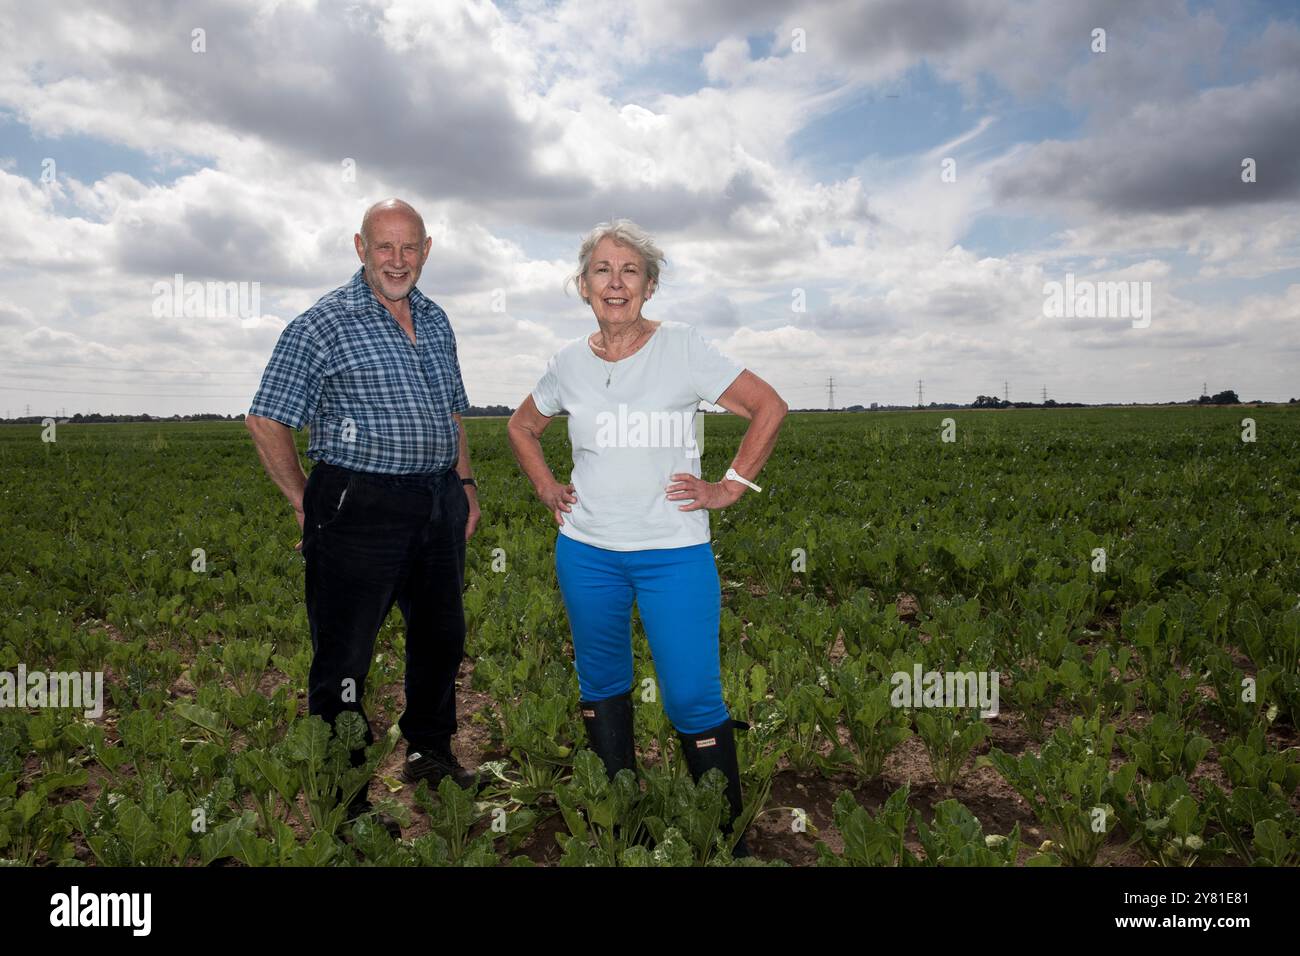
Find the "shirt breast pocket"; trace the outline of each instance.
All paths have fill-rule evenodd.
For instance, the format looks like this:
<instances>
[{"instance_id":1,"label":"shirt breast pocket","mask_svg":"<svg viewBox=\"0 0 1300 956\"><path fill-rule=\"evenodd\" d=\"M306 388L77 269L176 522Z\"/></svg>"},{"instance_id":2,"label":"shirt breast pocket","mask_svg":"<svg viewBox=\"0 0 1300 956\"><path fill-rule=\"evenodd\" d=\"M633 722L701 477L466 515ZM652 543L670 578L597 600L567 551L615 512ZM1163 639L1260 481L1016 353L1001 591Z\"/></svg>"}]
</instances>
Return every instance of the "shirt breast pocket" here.
<instances>
[{"instance_id":1,"label":"shirt breast pocket","mask_svg":"<svg viewBox=\"0 0 1300 956\"><path fill-rule=\"evenodd\" d=\"M407 403L404 397L410 390L404 370L391 364L371 360L336 370L333 376L333 384L343 406L355 405L361 408L382 409L395 409L405 407Z\"/></svg>"},{"instance_id":2,"label":"shirt breast pocket","mask_svg":"<svg viewBox=\"0 0 1300 956\"><path fill-rule=\"evenodd\" d=\"M434 336L422 354L422 359L426 376L437 397L449 403L453 400L456 394L456 375L451 356L451 342L444 336Z\"/></svg>"}]
</instances>

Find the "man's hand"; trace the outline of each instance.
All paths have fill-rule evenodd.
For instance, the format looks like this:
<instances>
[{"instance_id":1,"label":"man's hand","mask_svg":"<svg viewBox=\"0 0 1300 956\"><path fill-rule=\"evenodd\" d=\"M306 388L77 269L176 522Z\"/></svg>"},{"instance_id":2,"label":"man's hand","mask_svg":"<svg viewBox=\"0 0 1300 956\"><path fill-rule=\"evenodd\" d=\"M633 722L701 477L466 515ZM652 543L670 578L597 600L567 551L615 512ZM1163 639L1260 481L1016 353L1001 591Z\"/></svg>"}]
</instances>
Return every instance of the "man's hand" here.
<instances>
[{"instance_id":1,"label":"man's hand","mask_svg":"<svg viewBox=\"0 0 1300 956\"><path fill-rule=\"evenodd\" d=\"M468 499L469 507L469 514L466 525L465 538L467 543L475 531L481 515L478 502L477 487L465 484L463 487Z\"/></svg>"},{"instance_id":2,"label":"man's hand","mask_svg":"<svg viewBox=\"0 0 1300 956\"><path fill-rule=\"evenodd\" d=\"M698 510L702 508L716 510L729 506L739 499L745 490L745 486L725 479L719 482L707 482L691 473L673 473L674 482L667 486L667 498L674 501L691 500L690 504L679 506L678 510L684 512Z\"/></svg>"},{"instance_id":3,"label":"man's hand","mask_svg":"<svg viewBox=\"0 0 1300 956\"><path fill-rule=\"evenodd\" d=\"M293 507L301 532L305 524L303 499L307 478L300 462L291 428L275 420L249 414L245 420L245 424L252 437L259 457L266 471ZM303 542L300 538L294 549L301 552Z\"/></svg>"}]
</instances>

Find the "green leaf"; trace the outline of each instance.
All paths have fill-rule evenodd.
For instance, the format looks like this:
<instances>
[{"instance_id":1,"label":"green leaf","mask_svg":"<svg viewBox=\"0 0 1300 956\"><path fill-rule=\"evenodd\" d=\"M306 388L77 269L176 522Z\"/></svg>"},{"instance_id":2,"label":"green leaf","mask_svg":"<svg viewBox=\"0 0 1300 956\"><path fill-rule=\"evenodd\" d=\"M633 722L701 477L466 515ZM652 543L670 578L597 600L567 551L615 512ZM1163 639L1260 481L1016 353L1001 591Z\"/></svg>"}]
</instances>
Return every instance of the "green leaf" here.
<instances>
[{"instance_id":1,"label":"green leaf","mask_svg":"<svg viewBox=\"0 0 1300 956\"><path fill-rule=\"evenodd\" d=\"M605 798L609 789L609 782L603 762L593 751L583 749L575 755L573 775L571 783L582 801L588 804L597 803Z\"/></svg>"},{"instance_id":2,"label":"green leaf","mask_svg":"<svg viewBox=\"0 0 1300 956\"><path fill-rule=\"evenodd\" d=\"M136 804L128 802L118 813L118 822L115 836L121 841L128 859L135 865L156 865L159 845L159 836L157 827Z\"/></svg>"},{"instance_id":3,"label":"green leaf","mask_svg":"<svg viewBox=\"0 0 1300 956\"><path fill-rule=\"evenodd\" d=\"M229 730L225 720L218 714L191 701L181 700L175 703L174 710L181 717L219 737L223 738L228 734Z\"/></svg>"},{"instance_id":4,"label":"green leaf","mask_svg":"<svg viewBox=\"0 0 1300 956\"><path fill-rule=\"evenodd\" d=\"M366 723L361 714L355 711L344 711L337 716L335 724L335 733L339 741L347 750L352 751L363 749L366 745Z\"/></svg>"}]
</instances>

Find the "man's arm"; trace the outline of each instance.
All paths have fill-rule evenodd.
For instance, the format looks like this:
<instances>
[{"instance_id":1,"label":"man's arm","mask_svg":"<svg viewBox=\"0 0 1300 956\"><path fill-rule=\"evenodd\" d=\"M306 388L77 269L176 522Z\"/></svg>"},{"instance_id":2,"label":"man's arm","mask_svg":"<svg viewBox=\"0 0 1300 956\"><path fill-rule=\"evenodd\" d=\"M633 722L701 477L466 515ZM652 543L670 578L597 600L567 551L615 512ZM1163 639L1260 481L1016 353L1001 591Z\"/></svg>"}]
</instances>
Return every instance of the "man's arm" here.
<instances>
[{"instance_id":1,"label":"man's arm","mask_svg":"<svg viewBox=\"0 0 1300 956\"><path fill-rule=\"evenodd\" d=\"M459 434L459 455L455 470L461 479L473 477L467 434L461 414L452 412L453 418L457 422ZM480 519L480 511L476 486L465 485L464 489L467 495L469 503L469 517L467 522L465 535L467 542L473 534Z\"/></svg>"},{"instance_id":2,"label":"man's arm","mask_svg":"<svg viewBox=\"0 0 1300 956\"><path fill-rule=\"evenodd\" d=\"M266 471L293 507L301 530L304 526L303 497L307 477L299 459L292 429L276 420L248 414L244 422L252 437L259 457ZM301 539L294 549L301 550Z\"/></svg>"},{"instance_id":3,"label":"man's arm","mask_svg":"<svg viewBox=\"0 0 1300 956\"><path fill-rule=\"evenodd\" d=\"M292 430L313 422L322 391L328 360L328 349L320 342L310 310L291 321L282 332L263 372L261 383L244 420L264 468L294 509L300 529L304 526L303 498L306 477L297 453ZM302 540L294 547L301 551Z\"/></svg>"}]
</instances>

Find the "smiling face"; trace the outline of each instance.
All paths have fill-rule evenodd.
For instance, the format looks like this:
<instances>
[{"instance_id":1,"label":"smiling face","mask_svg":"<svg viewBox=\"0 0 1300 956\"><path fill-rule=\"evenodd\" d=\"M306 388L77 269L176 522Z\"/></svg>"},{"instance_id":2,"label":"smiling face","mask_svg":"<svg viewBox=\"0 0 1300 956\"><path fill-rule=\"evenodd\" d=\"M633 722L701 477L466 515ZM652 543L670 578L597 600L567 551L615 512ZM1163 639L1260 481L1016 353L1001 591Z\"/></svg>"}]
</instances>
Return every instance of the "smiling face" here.
<instances>
[{"instance_id":1,"label":"smiling face","mask_svg":"<svg viewBox=\"0 0 1300 956\"><path fill-rule=\"evenodd\" d=\"M354 240L358 254L363 263L366 281L377 295L394 302L405 299L418 280L431 248L432 239L423 235L422 223L410 213L399 208L374 211L366 225L366 237L358 233Z\"/></svg>"},{"instance_id":2,"label":"smiling face","mask_svg":"<svg viewBox=\"0 0 1300 956\"><path fill-rule=\"evenodd\" d=\"M654 282L646 279L645 264L640 254L633 248L620 244L610 237L605 237L594 248L585 274L579 278L579 292L588 301L599 323L615 327L637 321L641 316L641 306L653 296Z\"/></svg>"}]
</instances>

